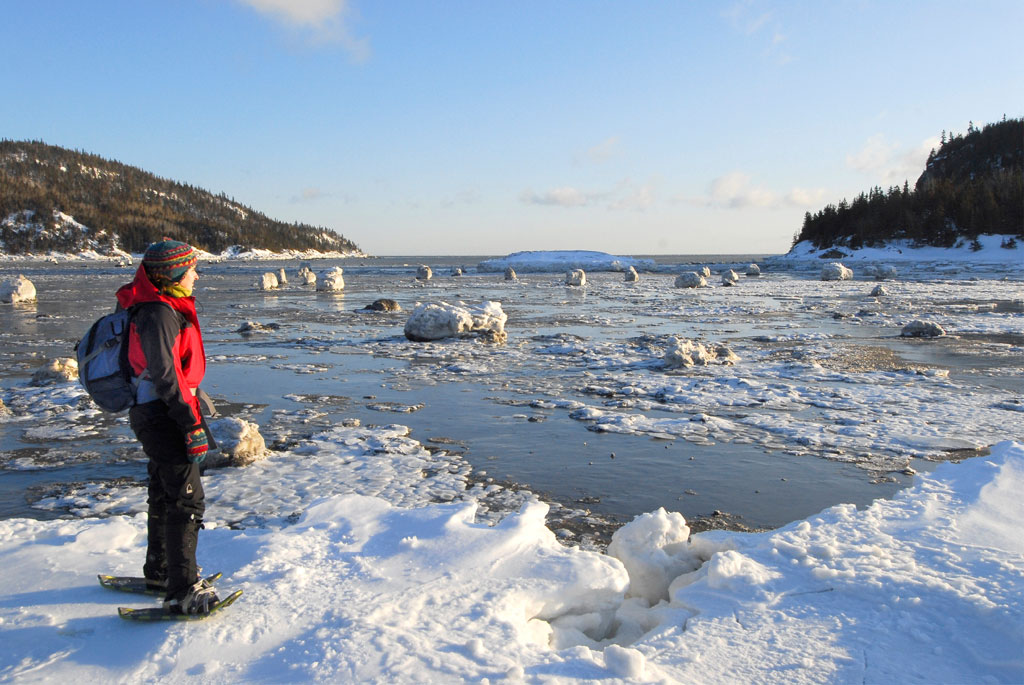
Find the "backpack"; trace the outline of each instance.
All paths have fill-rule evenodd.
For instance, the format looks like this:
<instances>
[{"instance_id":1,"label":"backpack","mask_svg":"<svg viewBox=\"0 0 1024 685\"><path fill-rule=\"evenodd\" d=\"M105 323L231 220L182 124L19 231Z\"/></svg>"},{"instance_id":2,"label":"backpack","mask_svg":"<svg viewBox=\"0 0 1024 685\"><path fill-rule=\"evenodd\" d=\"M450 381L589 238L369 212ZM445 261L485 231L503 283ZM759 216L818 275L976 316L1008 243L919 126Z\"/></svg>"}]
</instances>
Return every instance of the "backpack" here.
<instances>
[{"instance_id":1,"label":"backpack","mask_svg":"<svg viewBox=\"0 0 1024 685\"><path fill-rule=\"evenodd\" d=\"M118 308L115 312L106 315L97 320L75 346L80 382L93 400L103 411L120 412L131 408L136 402L136 395L128 362L128 336L133 308L125 309Z\"/></svg>"}]
</instances>

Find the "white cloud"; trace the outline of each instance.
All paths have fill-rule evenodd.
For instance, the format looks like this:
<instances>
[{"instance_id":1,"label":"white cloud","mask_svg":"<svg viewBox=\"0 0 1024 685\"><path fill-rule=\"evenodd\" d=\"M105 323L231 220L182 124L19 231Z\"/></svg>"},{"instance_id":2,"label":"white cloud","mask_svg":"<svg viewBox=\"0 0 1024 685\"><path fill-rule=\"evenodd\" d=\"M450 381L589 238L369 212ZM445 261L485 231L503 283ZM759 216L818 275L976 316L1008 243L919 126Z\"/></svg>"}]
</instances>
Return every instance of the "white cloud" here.
<instances>
[{"instance_id":1,"label":"white cloud","mask_svg":"<svg viewBox=\"0 0 1024 685\"><path fill-rule=\"evenodd\" d=\"M581 154L575 155L575 162L580 163L585 162L595 164L603 163L620 155L620 142L619 138L613 136L589 148Z\"/></svg>"},{"instance_id":2,"label":"white cloud","mask_svg":"<svg viewBox=\"0 0 1024 685\"><path fill-rule=\"evenodd\" d=\"M873 178L876 184L899 185L905 180L915 180L924 169L929 152L939 146L939 139L934 137L926 139L917 145L905 148L896 143L889 143L882 134L876 134L868 139L859 151L846 157L846 162L849 167Z\"/></svg>"},{"instance_id":3,"label":"white cloud","mask_svg":"<svg viewBox=\"0 0 1024 685\"><path fill-rule=\"evenodd\" d=\"M595 200L599 198L598 194L590 193L571 187L561 187L538 193L528 189L520 194L521 201L527 204L533 204L566 207L581 207L593 204Z\"/></svg>"},{"instance_id":4,"label":"white cloud","mask_svg":"<svg viewBox=\"0 0 1024 685\"><path fill-rule=\"evenodd\" d=\"M784 196L784 202L789 206L801 208L816 208L823 205L828 195L828 190L821 188L815 189L793 188Z\"/></svg>"},{"instance_id":5,"label":"white cloud","mask_svg":"<svg viewBox=\"0 0 1024 685\"><path fill-rule=\"evenodd\" d=\"M712 180L705 195L697 198L675 198L699 206L704 206L725 209L743 209L758 208L777 209L789 207L808 208L820 206L828 195L827 189L822 188L812 189L795 187L784 193L778 192L753 184L749 174L739 171L734 171Z\"/></svg>"},{"instance_id":6,"label":"white cloud","mask_svg":"<svg viewBox=\"0 0 1024 685\"><path fill-rule=\"evenodd\" d=\"M608 208L614 210L623 210L644 211L653 205L655 201L655 189L650 185L635 185L628 179L620 183L610 202Z\"/></svg>"},{"instance_id":7,"label":"white cloud","mask_svg":"<svg viewBox=\"0 0 1024 685\"><path fill-rule=\"evenodd\" d=\"M792 56L785 51L785 46L788 36L784 31L776 9L772 7L766 7L767 3L763 0L739 0L722 12L722 16L732 25L733 29L749 37L768 34L769 38L763 52L764 56L780 64L787 64L793 60Z\"/></svg>"},{"instance_id":8,"label":"white cloud","mask_svg":"<svg viewBox=\"0 0 1024 685\"><path fill-rule=\"evenodd\" d=\"M626 179L619 183L614 190L606 191L590 191L568 186L555 188L542 192L527 190L520 193L520 200L525 204L571 208L604 206L607 210L619 211L626 210L641 211L645 210L654 204L655 198L654 188L649 185L637 185Z\"/></svg>"},{"instance_id":9,"label":"white cloud","mask_svg":"<svg viewBox=\"0 0 1024 685\"><path fill-rule=\"evenodd\" d=\"M369 44L366 39L353 36L347 22L350 13L346 0L236 0L241 3L284 24L292 29L309 32L309 37L316 43L340 43L356 61L364 61L369 56Z\"/></svg>"},{"instance_id":10,"label":"white cloud","mask_svg":"<svg viewBox=\"0 0 1024 685\"><path fill-rule=\"evenodd\" d=\"M760 207L768 207L773 205L777 202L775 194L768 190L752 186L750 176L742 172L732 172L713 180L710 185L707 203L712 206L735 208Z\"/></svg>"}]
</instances>

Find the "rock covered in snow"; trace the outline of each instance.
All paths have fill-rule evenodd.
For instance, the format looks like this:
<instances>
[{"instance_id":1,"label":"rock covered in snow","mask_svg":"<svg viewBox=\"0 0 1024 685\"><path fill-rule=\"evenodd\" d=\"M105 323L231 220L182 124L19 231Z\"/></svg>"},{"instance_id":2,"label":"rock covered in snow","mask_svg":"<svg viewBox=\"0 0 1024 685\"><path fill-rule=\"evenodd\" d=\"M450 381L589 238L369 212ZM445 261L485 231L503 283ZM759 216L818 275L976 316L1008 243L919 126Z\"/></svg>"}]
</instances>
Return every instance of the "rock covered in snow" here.
<instances>
[{"instance_id":1,"label":"rock covered in snow","mask_svg":"<svg viewBox=\"0 0 1024 685\"><path fill-rule=\"evenodd\" d=\"M704 266L696 272L701 275L706 279L711 277L712 273L708 266Z\"/></svg>"},{"instance_id":2,"label":"rock covered in snow","mask_svg":"<svg viewBox=\"0 0 1024 685\"><path fill-rule=\"evenodd\" d=\"M419 280L430 280L433 274L431 268L425 265L418 266L416 277Z\"/></svg>"},{"instance_id":3,"label":"rock covered in snow","mask_svg":"<svg viewBox=\"0 0 1024 685\"><path fill-rule=\"evenodd\" d=\"M639 275L634 266L630 266L624 273L624 282L635 282L639 281Z\"/></svg>"},{"instance_id":4,"label":"rock covered in snow","mask_svg":"<svg viewBox=\"0 0 1024 685\"><path fill-rule=\"evenodd\" d=\"M235 417L228 417L210 421L209 426L219 449L211 453L206 460L206 465L210 467L237 466L246 466L267 456L265 440L259 431L258 425Z\"/></svg>"},{"instance_id":5,"label":"rock covered in snow","mask_svg":"<svg viewBox=\"0 0 1024 685\"><path fill-rule=\"evenodd\" d=\"M35 286L28 278L21 274L6 280L0 284L0 302L11 303L34 301L37 295Z\"/></svg>"},{"instance_id":6,"label":"rock covered in snow","mask_svg":"<svg viewBox=\"0 0 1024 685\"><path fill-rule=\"evenodd\" d=\"M749 277L759 277L761 274L761 270L759 266L755 263L750 263L746 270L746 275Z\"/></svg>"},{"instance_id":7,"label":"rock covered in snow","mask_svg":"<svg viewBox=\"0 0 1024 685\"><path fill-rule=\"evenodd\" d=\"M565 278L565 284L571 286L584 286L586 283L586 276L584 270L580 269L574 269L567 272Z\"/></svg>"},{"instance_id":8,"label":"rock covered in snow","mask_svg":"<svg viewBox=\"0 0 1024 685\"><path fill-rule=\"evenodd\" d=\"M739 278L738 274L734 270L730 269L722 273L722 284L726 286L733 286L738 282Z\"/></svg>"},{"instance_id":9,"label":"rock covered in snow","mask_svg":"<svg viewBox=\"0 0 1024 685\"><path fill-rule=\"evenodd\" d=\"M679 368L718 363L729 365L739 362L739 357L732 352L727 346L719 344L711 347L686 339L676 339L674 344L663 357L664 368Z\"/></svg>"},{"instance_id":10,"label":"rock covered in snow","mask_svg":"<svg viewBox=\"0 0 1024 685\"><path fill-rule=\"evenodd\" d=\"M38 368L34 373L30 382L31 386L43 386L58 382L75 381L78 377L79 369L77 360L73 358L57 358Z\"/></svg>"},{"instance_id":11,"label":"rock covered in snow","mask_svg":"<svg viewBox=\"0 0 1024 685\"><path fill-rule=\"evenodd\" d=\"M341 291L345 288L345 284L343 276L343 269L340 267L333 267L332 269L322 272L317 280L317 290L323 292L334 292Z\"/></svg>"},{"instance_id":12,"label":"rock covered in snow","mask_svg":"<svg viewBox=\"0 0 1024 685\"><path fill-rule=\"evenodd\" d=\"M904 326L901 332L901 337L940 337L946 335L944 330L938 323L915 320Z\"/></svg>"},{"instance_id":13,"label":"rock covered in snow","mask_svg":"<svg viewBox=\"0 0 1024 685\"><path fill-rule=\"evenodd\" d=\"M240 333L244 335L248 335L273 331L279 329L280 325L275 323L263 324L253 321L245 321L235 332Z\"/></svg>"},{"instance_id":14,"label":"rock covered in snow","mask_svg":"<svg viewBox=\"0 0 1024 685\"><path fill-rule=\"evenodd\" d=\"M707 284L705 276L696 272L687 272L676 277L675 282L675 288L695 288L706 287Z\"/></svg>"},{"instance_id":15,"label":"rock covered in snow","mask_svg":"<svg viewBox=\"0 0 1024 685\"><path fill-rule=\"evenodd\" d=\"M507 318L499 302L488 301L478 306L468 305L461 302L456 305L445 303L420 303L413 311L404 327L404 334L410 340L416 342L426 342L450 337L471 336L480 336L489 341L503 343L507 337L504 328Z\"/></svg>"},{"instance_id":16,"label":"rock covered in snow","mask_svg":"<svg viewBox=\"0 0 1024 685\"><path fill-rule=\"evenodd\" d=\"M257 290L265 291L277 289L279 286L279 282L276 274L272 272L266 272L260 276L260 278L254 283Z\"/></svg>"},{"instance_id":17,"label":"rock covered in snow","mask_svg":"<svg viewBox=\"0 0 1024 685\"><path fill-rule=\"evenodd\" d=\"M300 282L305 285L315 285L317 278L315 272L308 266L302 266L297 273Z\"/></svg>"},{"instance_id":18,"label":"rock covered in snow","mask_svg":"<svg viewBox=\"0 0 1024 685\"><path fill-rule=\"evenodd\" d=\"M869 265L864 268L865 276L879 280L893 279L897 277L898 271L890 265Z\"/></svg>"},{"instance_id":19,"label":"rock covered in snow","mask_svg":"<svg viewBox=\"0 0 1024 685\"><path fill-rule=\"evenodd\" d=\"M514 269L510 266L505 269L504 275L505 281L512 281L517 280L517 275Z\"/></svg>"},{"instance_id":20,"label":"rock covered in snow","mask_svg":"<svg viewBox=\"0 0 1024 685\"><path fill-rule=\"evenodd\" d=\"M450 275L453 277L464 276L464 271L463 267L456 266L451 269Z\"/></svg>"},{"instance_id":21,"label":"rock covered in snow","mask_svg":"<svg viewBox=\"0 0 1024 685\"><path fill-rule=\"evenodd\" d=\"M381 298L376 300L359 311L368 312L396 312L401 311L401 306L395 300L386 298Z\"/></svg>"},{"instance_id":22,"label":"rock covered in snow","mask_svg":"<svg viewBox=\"0 0 1024 685\"><path fill-rule=\"evenodd\" d=\"M849 280L853 278L853 271L842 264L838 262L833 262L823 266L821 273L821 280L826 281L832 281Z\"/></svg>"},{"instance_id":23,"label":"rock covered in snow","mask_svg":"<svg viewBox=\"0 0 1024 685\"><path fill-rule=\"evenodd\" d=\"M888 293L882 285L876 285L871 291L870 295L874 297L880 297L887 296Z\"/></svg>"},{"instance_id":24,"label":"rock covered in snow","mask_svg":"<svg viewBox=\"0 0 1024 685\"><path fill-rule=\"evenodd\" d=\"M279 285L287 284L287 279L285 270L282 266L279 270L277 274Z\"/></svg>"}]
</instances>

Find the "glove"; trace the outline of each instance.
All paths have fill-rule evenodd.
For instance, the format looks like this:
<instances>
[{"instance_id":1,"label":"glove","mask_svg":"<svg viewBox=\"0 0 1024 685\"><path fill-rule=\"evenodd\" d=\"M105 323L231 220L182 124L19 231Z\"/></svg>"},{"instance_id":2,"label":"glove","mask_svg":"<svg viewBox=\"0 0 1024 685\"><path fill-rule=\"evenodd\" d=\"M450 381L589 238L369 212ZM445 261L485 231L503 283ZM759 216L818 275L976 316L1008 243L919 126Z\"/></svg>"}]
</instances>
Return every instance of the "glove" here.
<instances>
[{"instance_id":1,"label":"glove","mask_svg":"<svg viewBox=\"0 0 1024 685\"><path fill-rule=\"evenodd\" d=\"M190 462L195 463L201 463L206 457L208 450L208 442L206 433L202 427L197 427L186 434L185 438L186 450Z\"/></svg>"}]
</instances>

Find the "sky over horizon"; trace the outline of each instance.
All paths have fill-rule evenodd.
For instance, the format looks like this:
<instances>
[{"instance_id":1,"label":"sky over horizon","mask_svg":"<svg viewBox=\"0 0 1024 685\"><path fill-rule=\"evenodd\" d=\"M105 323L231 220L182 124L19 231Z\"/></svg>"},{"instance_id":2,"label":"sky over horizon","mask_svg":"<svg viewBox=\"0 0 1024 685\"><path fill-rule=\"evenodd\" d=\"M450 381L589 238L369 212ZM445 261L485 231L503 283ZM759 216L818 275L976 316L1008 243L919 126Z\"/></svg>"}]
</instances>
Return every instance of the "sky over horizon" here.
<instances>
[{"instance_id":1,"label":"sky over horizon","mask_svg":"<svg viewBox=\"0 0 1024 685\"><path fill-rule=\"evenodd\" d=\"M449 2L338 0L183 0L172 3L54 1L4 3L0 50L8 96L0 118L3 139L35 140L89 152L227 196L279 220L327 226L377 255L498 255L523 250L596 250L619 254L770 254L787 252L805 214L878 186L913 184L942 134L1024 115L1024 52L1018 48L1024 1L902 2L847 0L832 3L539 1Z\"/></svg>"}]
</instances>

